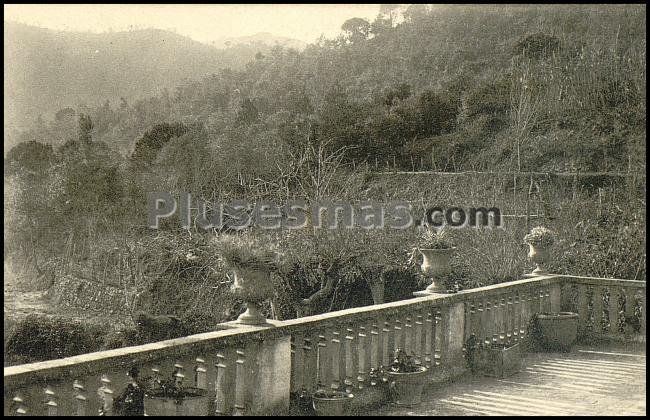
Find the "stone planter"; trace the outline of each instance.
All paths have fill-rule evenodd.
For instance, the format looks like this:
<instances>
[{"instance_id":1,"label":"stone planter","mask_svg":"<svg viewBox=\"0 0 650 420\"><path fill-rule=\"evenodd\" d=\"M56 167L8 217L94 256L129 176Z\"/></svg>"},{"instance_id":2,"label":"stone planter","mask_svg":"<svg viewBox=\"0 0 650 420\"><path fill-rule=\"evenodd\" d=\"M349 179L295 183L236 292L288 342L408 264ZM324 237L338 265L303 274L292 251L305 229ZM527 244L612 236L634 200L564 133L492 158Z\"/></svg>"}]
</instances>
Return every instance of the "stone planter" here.
<instances>
[{"instance_id":1,"label":"stone planter","mask_svg":"<svg viewBox=\"0 0 650 420\"><path fill-rule=\"evenodd\" d=\"M273 286L271 280L270 271L239 267L233 269L234 277L234 282L231 288L233 295L245 301L248 309L238 317L238 322L247 325L267 325L266 319L262 314L260 310L260 303L273 296Z\"/></svg>"},{"instance_id":2,"label":"stone planter","mask_svg":"<svg viewBox=\"0 0 650 420\"><path fill-rule=\"evenodd\" d=\"M350 403L355 396L352 394L340 391L327 391L327 396L319 397L315 393L312 397L313 408L318 416L340 416L344 415L348 412Z\"/></svg>"},{"instance_id":3,"label":"stone planter","mask_svg":"<svg viewBox=\"0 0 650 420\"><path fill-rule=\"evenodd\" d=\"M209 399L206 390L195 388L184 388L187 394L181 399L146 394L144 400L145 412L147 416L204 416L209 415Z\"/></svg>"},{"instance_id":4,"label":"stone planter","mask_svg":"<svg viewBox=\"0 0 650 420\"><path fill-rule=\"evenodd\" d=\"M505 378L514 374L521 370L522 360L522 346L518 343L507 347L505 346L482 348L476 350L475 360L477 368L486 376L500 378Z\"/></svg>"},{"instance_id":5,"label":"stone planter","mask_svg":"<svg viewBox=\"0 0 650 420\"><path fill-rule=\"evenodd\" d=\"M431 284L423 291L427 293L446 293L446 289L444 285L441 281L435 278L451 273L450 260L451 256L455 248L447 248L445 249L420 249L423 259L421 266L421 270L424 275L431 278Z\"/></svg>"},{"instance_id":6,"label":"stone planter","mask_svg":"<svg viewBox=\"0 0 650 420\"><path fill-rule=\"evenodd\" d=\"M413 406L421 403L421 399L423 388L428 376L428 368L421 366L417 372L402 373L396 372L387 372L388 377L391 384L391 392L393 401L396 405L405 406Z\"/></svg>"},{"instance_id":7,"label":"stone planter","mask_svg":"<svg viewBox=\"0 0 650 420\"><path fill-rule=\"evenodd\" d=\"M557 313L542 313L537 315L536 320L537 338L540 346L543 350L568 352L576 341L579 317L577 313L567 312L561 312Z\"/></svg>"},{"instance_id":8,"label":"stone planter","mask_svg":"<svg viewBox=\"0 0 650 420\"><path fill-rule=\"evenodd\" d=\"M549 249L541 244L532 243L528 243L529 247L529 251L528 256L531 262L536 263L536 267L531 273L526 276L532 277L549 274L548 273L543 266L548 262L549 258Z\"/></svg>"}]
</instances>

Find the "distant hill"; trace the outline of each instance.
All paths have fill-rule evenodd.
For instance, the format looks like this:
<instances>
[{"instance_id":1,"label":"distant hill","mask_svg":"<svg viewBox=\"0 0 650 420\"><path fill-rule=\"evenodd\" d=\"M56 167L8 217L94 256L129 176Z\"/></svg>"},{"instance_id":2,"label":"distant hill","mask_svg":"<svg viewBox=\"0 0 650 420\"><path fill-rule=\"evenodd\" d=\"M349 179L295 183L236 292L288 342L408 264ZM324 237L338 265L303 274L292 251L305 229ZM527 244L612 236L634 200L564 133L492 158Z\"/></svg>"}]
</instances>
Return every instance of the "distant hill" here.
<instances>
[{"instance_id":1,"label":"distant hill","mask_svg":"<svg viewBox=\"0 0 650 420\"><path fill-rule=\"evenodd\" d=\"M66 107L76 108L83 103L92 107L108 99L114 104L119 103L121 96L129 101L158 94L165 88L172 90L184 79L196 79L224 68L240 69L259 52L267 52L275 43L288 44L289 39L274 37L269 34L260 34L250 37L250 41L232 39L229 47L220 49L165 30L149 29L124 32L90 33L56 31L17 23L4 22L4 50L5 128L22 128L31 123L40 115L46 119L51 118L55 112Z\"/></svg>"},{"instance_id":2,"label":"distant hill","mask_svg":"<svg viewBox=\"0 0 650 420\"><path fill-rule=\"evenodd\" d=\"M292 48L301 51L308 45L305 42L287 37L277 36L267 32L261 32L249 36L233 37L221 38L211 44L218 48L225 48L240 45L270 45L268 46L280 45L286 48Z\"/></svg>"}]
</instances>

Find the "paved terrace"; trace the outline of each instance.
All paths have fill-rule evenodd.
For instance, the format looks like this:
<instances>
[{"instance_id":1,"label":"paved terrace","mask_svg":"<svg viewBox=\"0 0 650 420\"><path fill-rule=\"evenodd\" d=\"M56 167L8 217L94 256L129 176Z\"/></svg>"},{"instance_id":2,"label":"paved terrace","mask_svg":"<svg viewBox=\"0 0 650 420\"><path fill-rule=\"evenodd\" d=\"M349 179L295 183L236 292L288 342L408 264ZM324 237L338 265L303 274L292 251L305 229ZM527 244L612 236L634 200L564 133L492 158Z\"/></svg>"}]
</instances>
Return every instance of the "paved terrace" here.
<instances>
[{"instance_id":1,"label":"paved terrace","mask_svg":"<svg viewBox=\"0 0 650 420\"><path fill-rule=\"evenodd\" d=\"M443 295L431 295L283 321L272 321L262 326L250 326L234 323L222 324L217 331L143 345L93 353L61 359L4 368L4 415L113 415L113 401L127 386L126 371L133 366L162 377L182 373L187 385L203 390L203 397L183 405L172 404L163 408L166 415L184 415L190 409L200 415L286 414L290 410L290 393L314 393L318 388L362 390L371 380L369 373L371 368L389 364L392 351L399 346L415 356L430 370L432 383L426 391L423 403L415 409L405 409L387 405L373 411L364 406L360 414L466 415L617 414L645 414L645 281L547 275ZM467 339L473 335L484 342L524 342L530 335L529 322L535 313L570 311L578 313L578 329L580 337L624 344L582 346L567 354L527 353L521 372L502 380L468 375L463 350ZM636 320L635 335L624 329L619 321Z\"/></svg>"},{"instance_id":2,"label":"paved terrace","mask_svg":"<svg viewBox=\"0 0 650 420\"><path fill-rule=\"evenodd\" d=\"M526 353L521 371L509 377L502 379L466 374L453 381L430 386L424 391L422 404L411 408L398 407L392 404L367 412L368 415L424 415L428 416L515 415L531 416L546 415L552 416L569 415L646 415L646 372L645 343L615 344L610 343L595 345L577 345L571 353Z\"/></svg>"}]
</instances>

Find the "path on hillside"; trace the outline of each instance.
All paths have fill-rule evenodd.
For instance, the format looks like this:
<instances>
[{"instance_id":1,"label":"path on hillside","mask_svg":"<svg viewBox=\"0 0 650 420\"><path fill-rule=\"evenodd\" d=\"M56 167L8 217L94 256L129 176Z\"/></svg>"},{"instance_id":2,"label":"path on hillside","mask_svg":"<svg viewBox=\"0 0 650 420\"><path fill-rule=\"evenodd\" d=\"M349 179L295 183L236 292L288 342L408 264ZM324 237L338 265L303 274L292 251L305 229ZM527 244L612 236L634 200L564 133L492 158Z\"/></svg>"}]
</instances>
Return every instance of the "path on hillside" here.
<instances>
[{"instance_id":1,"label":"path on hillside","mask_svg":"<svg viewBox=\"0 0 650 420\"><path fill-rule=\"evenodd\" d=\"M10 264L5 260L4 265L4 316L12 321L18 320L32 314L59 316L86 322L99 322L106 323L108 319L113 323L120 320L114 316L99 313L80 310L76 311L69 308L62 308L54 304L49 298L46 290L31 290L27 287L25 279L12 270Z\"/></svg>"}]
</instances>

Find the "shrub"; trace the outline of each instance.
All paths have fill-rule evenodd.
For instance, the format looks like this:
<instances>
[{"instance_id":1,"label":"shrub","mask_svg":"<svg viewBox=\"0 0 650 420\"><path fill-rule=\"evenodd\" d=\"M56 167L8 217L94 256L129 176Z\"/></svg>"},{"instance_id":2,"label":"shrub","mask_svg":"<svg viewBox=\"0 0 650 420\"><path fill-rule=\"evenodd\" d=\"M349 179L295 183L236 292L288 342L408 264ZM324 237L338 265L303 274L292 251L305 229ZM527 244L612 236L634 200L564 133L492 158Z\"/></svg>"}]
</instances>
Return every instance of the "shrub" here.
<instances>
[{"instance_id":1,"label":"shrub","mask_svg":"<svg viewBox=\"0 0 650 420\"><path fill-rule=\"evenodd\" d=\"M105 331L99 326L92 324L87 324L61 317L53 317L33 314L17 322L8 336L5 346L5 363L18 360L24 363L63 358L90 352L97 351L102 344Z\"/></svg>"}]
</instances>

